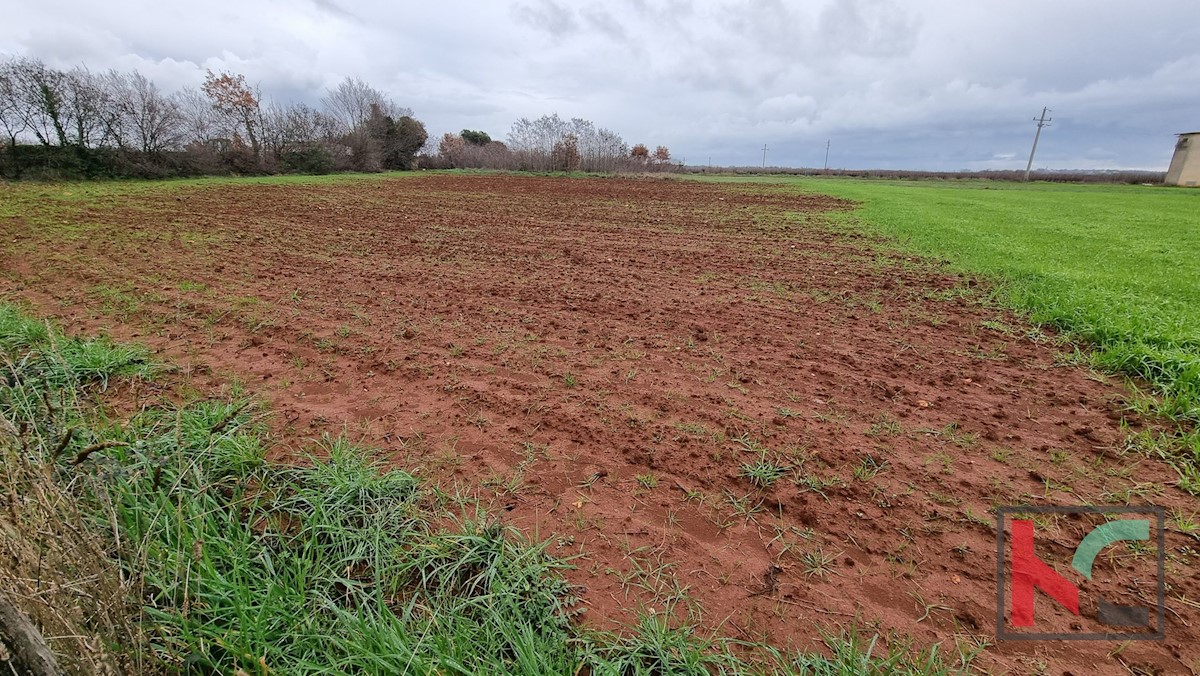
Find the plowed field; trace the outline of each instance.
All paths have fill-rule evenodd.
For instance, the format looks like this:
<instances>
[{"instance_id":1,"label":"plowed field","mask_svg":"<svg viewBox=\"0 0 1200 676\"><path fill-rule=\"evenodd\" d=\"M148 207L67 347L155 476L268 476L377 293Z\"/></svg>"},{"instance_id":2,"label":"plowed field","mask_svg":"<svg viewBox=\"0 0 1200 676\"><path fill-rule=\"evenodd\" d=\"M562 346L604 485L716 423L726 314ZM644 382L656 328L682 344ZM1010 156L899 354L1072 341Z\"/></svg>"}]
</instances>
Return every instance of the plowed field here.
<instances>
[{"instance_id":1,"label":"plowed field","mask_svg":"<svg viewBox=\"0 0 1200 676\"><path fill-rule=\"evenodd\" d=\"M586 621L610 629L642 612L674 612L728 636L811 648L823 627L850 624L908 635L918 644L988 645L980 665L1013 673L1123 673L1183 673L1200 659L1200 583L1194 573L1200 545L1170 524L1196 511L1195 499L1176 489L1171 468L1123 451L1127 435L1147 424L1122 410L1123 389L1063 357L1074 349L987 304L979 285L891 251L886 243L840 226L853 204L778 187L652 180L432 175L276 185L229 182L112 188L0 186L0 198L23 201L19 214L0 219L0 289L69 327L144 342L181 367L180 380L202 391L232 380L270 403L279 461L299 459L309 438L338 433L375 448L388 465L413 469L446 487L480 494L503 518L576 562L572 580L585 587ZM1168 508L1166 642L1137 642L1113 656L1111 643L995 643L995 505L1146 504ZM1154 556L1119 547L1095 566L1146 569L1148 586L1110 590L1108 598L1153 603ZM1065 562L1087 528L1072 519L1047 519L1038 526L1056 544L1039 555ZM1081 620L1039 596L1038 621L1060 631Z\"/></svg>"}]
</instances>

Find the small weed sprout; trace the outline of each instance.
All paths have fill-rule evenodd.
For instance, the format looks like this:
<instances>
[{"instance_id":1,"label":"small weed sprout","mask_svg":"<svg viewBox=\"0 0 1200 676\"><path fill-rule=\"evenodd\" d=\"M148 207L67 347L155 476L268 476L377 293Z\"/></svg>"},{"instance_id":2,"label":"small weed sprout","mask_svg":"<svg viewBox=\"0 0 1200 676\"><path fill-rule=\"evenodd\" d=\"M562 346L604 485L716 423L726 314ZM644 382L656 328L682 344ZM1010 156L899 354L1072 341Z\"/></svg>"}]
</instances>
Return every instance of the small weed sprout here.
<instances>
[{"instance_id":1,"label":"small weed sprout","mask_svg":"<svg viewBox=\"0 0 1200 676\"><path fill-rule=\"evenodd\" d=\"M742 464L739 472L740 476L747 478L759 489L767 489L789 472L791 468L768 460L765 451L754 462Z\"/></svg>"},{"instance_id":2,"label":"small weed sprout","mask_svg":"<svg viewBox=\"0 0 1200 676\"><path fill-rule=\"evenodd\" d=\"M635 478L638 484L642 487L648 490L655 488L658 484L658 479L656 475L648 473L644 474L638 474Z\"/></svg>"},{"instance_id":3,"label":"small weed sprout","mask_svg":"<svg viewBox=\"0 0 1200 676\"><path fill-rule=\"evenodd\" d=\"M951 422L937 432L940 436L961 448L967 448L973 446L978 439L978 435L961 431L960 425L956 422Z\"/></svg>"},{"instance_id":4,"label":"small weed sprout","mask_svg":"<svg viewBox=\"0 0 1200 676\"><path fill-rule=\"evenodd\" d=\"M828 576L832 573L832 566L841 552L834 554L828 554L819 546L812 550L800 553L799 556L804 573L809 577L817 577L824 578Z\"/></svg>"},{"instance_id":5,"label":"small weed sprout","mask_svg":"<svg viewBox=\"0 0 1200 676\"><path fill-rule=\"evenodd\" d=\"M1172 510L1170 517L1171 522L1180 533L1200 539L1200 522L1197 522L1197 513L1186 514L1181 510Z\"/></svg>"},{"instance_id":6,"label":"small weed sprout","mask_svg":"<svg viewBox=\"0 0 1200 676\"><path fill-rule=\"evenodd\" d=\"M886 414L880 414L864 434L869 437L888 437L900 435L902 430L899 422L893 419Z\"/></svg>"},{"instance_id":7,"label":"small weed sprout","mask_svg":"<svg viewBox=\"0 0 1200 676\"><path fill-rule=\"evenodd\" d=\"M819 494L824 500L829 501L828 496L825 491L831 487L843 485L841 479L834 477L825 478L815 475L802 475L795 480L795 485L803 491L809 491Z\"/></svg>"},{"instance_id":8,"label":"small weed sprout","mask_svg":"<svg viewBox=\"0 0 1200 676\"><path fill-rule=\"evenodd\" d=\"M762 511L764 503L762 499L753 500L754 494L747 494L746 496L738 497L726 490L726 500L733 508L734 512L734 516L743 518L747 522L753 520L753 515Z\"/></svg>"},{"instance_id":9,"label":"small weed sprout","mask_svg":"<svg viewBox=\"0 0 1200 676\"><path fill-rule=\"evenodd\" d=\"M872 455L866 455L854 471L854 477L859 480L864 481L869 481L875 478L881 472L887 468L888 464L888 460L881 460Z\"/></svg>"}]
</instances>

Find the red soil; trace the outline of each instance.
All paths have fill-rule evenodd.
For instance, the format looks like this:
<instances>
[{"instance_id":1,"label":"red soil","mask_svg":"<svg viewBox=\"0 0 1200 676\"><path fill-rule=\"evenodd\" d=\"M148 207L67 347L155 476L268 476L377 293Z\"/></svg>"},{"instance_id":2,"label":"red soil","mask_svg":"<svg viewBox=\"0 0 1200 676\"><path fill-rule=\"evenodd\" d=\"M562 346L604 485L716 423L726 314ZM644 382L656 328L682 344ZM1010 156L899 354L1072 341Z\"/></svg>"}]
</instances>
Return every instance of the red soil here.
<instances>
[{"instance_id":1,"label":"red soil","mask_svg":"<svg viewBox=\"0 0 1200 676\"><path fill-rule=\"evenodd\" d=\"M701 626L730 636L812 648L820 628L849 623L910 635L918 644L992 642L979 663L996 671L1063 673L1180 673L1200 662L1200 587L1193 571L1200 543L1168 526L1166 642L1136 642L1112 658L1113 643L995 643L995 504L1157 504L1188 516L1196 500L1174 487L1175 474L1163 464L1121 452L1125 438L1120 388L1083 369L1056 363L1056 344L1017 319L977 301L971 283L890 251L885 243L831 227L825 214L851 205L772 186L724 186L681 181L438 175L300 185L215 184L131 193L121 202L80 206L66 231L31 226L42 214L0 221L2 289L78 331L100 331L146 343L185 368L199 388L234 376L271 403L281 440L274 457L292 459L308 438L343 432L379 449L386 463L480 492L511 523L575 560L590 623L610 628L636 610L698 614ZM1097 580L1117 568L1150 580L1149 586L1108 590L1107 599L1153 601L1154 559L1120 550L1097 561ZM1065 519L1038 525L1046 559L1065 572L1084 522ZM1039 629L1095 628L1038 596ZM794 470L762 491L738 470L762 458Z\"/></svg>"}]
</instances>

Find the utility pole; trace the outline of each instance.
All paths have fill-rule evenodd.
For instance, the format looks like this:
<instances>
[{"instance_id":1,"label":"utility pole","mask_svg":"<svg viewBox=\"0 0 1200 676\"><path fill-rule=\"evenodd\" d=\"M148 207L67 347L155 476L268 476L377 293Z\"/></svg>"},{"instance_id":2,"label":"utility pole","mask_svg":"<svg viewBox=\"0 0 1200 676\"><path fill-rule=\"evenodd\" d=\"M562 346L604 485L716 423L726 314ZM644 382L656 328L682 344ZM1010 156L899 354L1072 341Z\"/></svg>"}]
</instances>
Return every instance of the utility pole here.
<instances>
[{"instance_id":1,"label":"utility pole","mask_svg":"<svg viewBox=\"0 0 1200 676\"><path fill-rule=\"evenodd\" d=\"M824 166L824 170L828 171L828 164L829 154L831 139L827 141L827 145L826 149Z\"/></svg>"},{"instance_id":2,"label":"utility pole","mask_svg":"<svg viewBox=\"0 0 1200 676\"><path fill-rule=\"evenodd\" d=\"M767 144L764 144L763 149L763 157L762 166L765 170L766 164L766 157L768 149L768 148Z\"/></svg>"},{"instance_id":3,"label":"utility pole","mask_svg":"<svg viewBox=\"0 0 1200 676\"><path fill-rule=\"evenodd\" d=\"M1031 170L1041 131L1044 126L1048 126L1052 118L1047 118L1046 115L1049 110L1047 107L1044 107L1040 117L1033 120L1038 123L1036 132L1024 177L1025 182L1029 182Z\"/></svg>"}]
</instances>

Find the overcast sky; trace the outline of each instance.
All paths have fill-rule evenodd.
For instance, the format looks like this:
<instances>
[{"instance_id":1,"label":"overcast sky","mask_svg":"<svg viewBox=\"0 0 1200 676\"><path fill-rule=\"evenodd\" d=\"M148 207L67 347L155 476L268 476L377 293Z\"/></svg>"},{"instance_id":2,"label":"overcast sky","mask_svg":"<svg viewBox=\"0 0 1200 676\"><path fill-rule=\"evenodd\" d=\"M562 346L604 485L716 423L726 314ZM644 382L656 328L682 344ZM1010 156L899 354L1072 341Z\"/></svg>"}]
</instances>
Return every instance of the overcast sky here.
<instances>
[{"instance_id":1,"label":"overcast sky","mask_svg":"<svg viewBox=\"0 0 1200 676\"><path fill-rule=\"evenodd\" d=\"M675 158L698 164L758 165L766 143L768 165L821 167L830 140L830 167L946 169L1024 168L1041 106L1050 106L1054 123L1043 132L1035 166L1054 168L1166 168L1177 132L1200 130L1200 5L1194 0L754 0L701 2L686 0L553 0L404 2L333 0L207 0L203 2L40 0L10 3L0 20L0 54L40 57L52 66L138 69L169 90L201 82L205 69L239 71L274 98L315 103L325 89L348 75L361 77L412 109L433 135L471 127L502 139L515 119L551 113L588 118L619 133L629 142L668 146Z\"/></svg>"}]
</instances>

